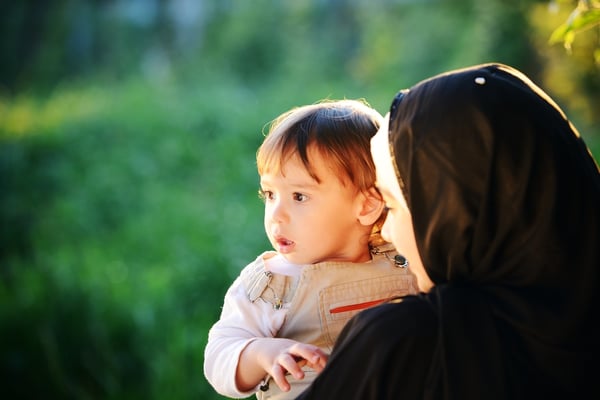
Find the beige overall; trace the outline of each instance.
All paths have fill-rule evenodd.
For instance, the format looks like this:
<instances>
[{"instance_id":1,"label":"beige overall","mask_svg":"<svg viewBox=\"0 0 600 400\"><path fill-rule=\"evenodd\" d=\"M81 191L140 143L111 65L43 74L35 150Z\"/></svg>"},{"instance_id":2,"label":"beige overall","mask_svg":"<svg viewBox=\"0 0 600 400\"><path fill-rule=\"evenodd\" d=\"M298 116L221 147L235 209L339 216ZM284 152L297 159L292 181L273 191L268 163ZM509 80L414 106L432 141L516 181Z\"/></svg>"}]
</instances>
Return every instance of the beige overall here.
<instances>
[{"instance_id":1,"label":"beige overall","mask_svg":"<svg viewBox=\"0 0 600 400\"><path fill-rule=\"evenodd\" d=\"M376 305L393 297L417 293L416 281L407 268L399 266L394 260L395 251L389 247L382 250L377 249L371 261L363 263L324 262L318 264L303 266L299 278L272 273L266 270L263 262L259 261L242 276L250 301L262 300L271 303L274 308L289 308L286 319L276 337L283 337L318 346L329 354L342 328L350 318L362 310ZM290 392L282 392L272 380L267 381L266 390L257 392L257 399L293 399L305 389L317 375L313 369L305 368L305 379L296 381L290 375L286 377L292 386Z\"/></svg>"}]
</instances>

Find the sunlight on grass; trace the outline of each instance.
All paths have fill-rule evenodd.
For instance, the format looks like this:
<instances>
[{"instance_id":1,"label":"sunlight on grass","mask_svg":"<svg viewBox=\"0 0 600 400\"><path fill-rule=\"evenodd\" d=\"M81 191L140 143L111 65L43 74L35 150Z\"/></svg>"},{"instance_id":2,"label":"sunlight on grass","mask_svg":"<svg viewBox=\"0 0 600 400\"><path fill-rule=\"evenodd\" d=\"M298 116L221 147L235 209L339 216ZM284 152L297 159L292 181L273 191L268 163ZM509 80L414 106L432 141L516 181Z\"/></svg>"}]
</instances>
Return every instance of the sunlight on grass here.
<instances>
[{"instance_id":1,"label":"sunlight on grass","mask_svg":"<svg viewBox=\"0 0 600 400\"><path fill-rule=\"evenodd\" d=\"M58 90L47 99L42 99L29 95L21 95L15 98L0 98L0 133L6 137L19 137L30 134L53 132L66 125L71 125L94 116L101 114L106 110L108 96L105 91L88 87L86 88L64 89Z\"/></svg>"}]
</instances>

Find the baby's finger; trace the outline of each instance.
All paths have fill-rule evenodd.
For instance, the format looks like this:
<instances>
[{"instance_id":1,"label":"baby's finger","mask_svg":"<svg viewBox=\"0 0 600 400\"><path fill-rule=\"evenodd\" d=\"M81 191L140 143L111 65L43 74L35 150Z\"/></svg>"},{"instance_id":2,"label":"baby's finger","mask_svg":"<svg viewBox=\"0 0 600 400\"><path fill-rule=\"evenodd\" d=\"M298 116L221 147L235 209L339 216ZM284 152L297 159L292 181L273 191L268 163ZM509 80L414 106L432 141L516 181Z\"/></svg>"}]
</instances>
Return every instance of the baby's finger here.
<instances>
[{"instance_id":1,"label":"baby's finger","mask_svg":"<svg viewBox=\"0 0 600 400\"><path fill-rule=\"evenodd\" d=\"M285 372L286 372L281 366L277 365L273 367L273 372L272 370L271 376L276 385L283 391L286 392L290 390L290 385L286 378L285 377Z\"/></svg>"},{"instance_id":2,"label":"baby's finger","mask_svg":"<svg viewBox=\"0 0 600 400\"><path fill-rule=\"evenodd\" d=\"M327 355L321 349L317 347L308 345L299 344L291 347L289 352L294 355L298 359L304 359L311 365L318 365L323 364L323 367L327 359Z\"/></svg>"},{"instance_id":3,"label":"baby's finger","mask_svg":"<svg viewBox=\"0 0 600 400\"><path fill-rule=\"evenodd\" d=\"M306 361L290 354L286 352L286 354L281 355L279 359L279 363L281 366L283 368L296 379L304 379L304 373L301 367L302 365L306 364Z\"/></svg>"},{"instance_id":4,"label":"baby's finger","mask_svg":"<svg viewBox=\"0 0 600 400\"><path fill-rule=\"evenodd\" d=\"M317 372L321 372L324 368L326 364L327 360L328 357L326 355L324 356L319 357L317 361L313 363L309 363L308 365L309 367Z\"/></svg>"}]
</instances>

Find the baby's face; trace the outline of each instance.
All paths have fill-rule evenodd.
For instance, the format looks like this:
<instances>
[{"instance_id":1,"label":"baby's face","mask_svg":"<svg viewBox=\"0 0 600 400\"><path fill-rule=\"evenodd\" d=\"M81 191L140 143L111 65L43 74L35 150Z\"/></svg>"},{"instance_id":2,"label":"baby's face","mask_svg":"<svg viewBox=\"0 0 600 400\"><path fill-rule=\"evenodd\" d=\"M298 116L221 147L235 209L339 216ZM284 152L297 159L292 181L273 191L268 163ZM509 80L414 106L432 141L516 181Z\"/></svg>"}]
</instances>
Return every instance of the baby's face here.
<instances>
[{"instance_id":1,"label":"baby's face","mask_svg":"<svg viewBox=\"0 0 600 400\"><path fill-rule=\"evenodd\" d=\"M309 151L311 166L321 182L313 179L298 156L292 156L284 165L281 171L264 173L261 177L261 188L265 201L264 223L266 232L273 247L289 261L296 264L311 264L324 261L338 261L361 262L368 261L370 257L367 241L371 228L360 223L357 216L361 209L363 196L349 183L344 184L327 165L319 153Z\"/></svg>"}]
</instances>

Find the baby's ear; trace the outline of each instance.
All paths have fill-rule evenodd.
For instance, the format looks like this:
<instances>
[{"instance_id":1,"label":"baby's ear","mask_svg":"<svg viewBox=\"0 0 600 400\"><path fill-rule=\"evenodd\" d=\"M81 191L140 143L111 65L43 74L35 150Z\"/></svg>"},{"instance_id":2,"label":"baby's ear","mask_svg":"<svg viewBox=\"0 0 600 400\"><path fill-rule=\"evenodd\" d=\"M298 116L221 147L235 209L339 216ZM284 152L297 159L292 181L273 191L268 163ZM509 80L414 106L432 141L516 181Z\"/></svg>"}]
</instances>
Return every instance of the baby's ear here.
<instances>
[{"instance_id":1,"label":"baby's ear","mask_svg":"<svg viewBox=\"0 0 600 400\"><path fill-rule=\"evenodd\" d=\"M376 188L372 187L367 191L361 192L361 207L358 215L358 219L361 224L366 226L375 224L383 211L385 204L381 195Z\"/></svg>"}]
</instances>

